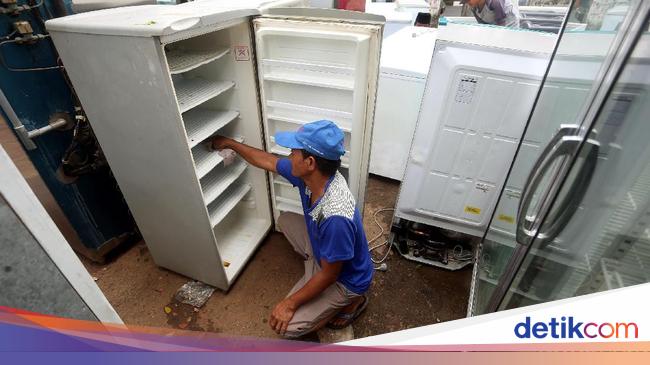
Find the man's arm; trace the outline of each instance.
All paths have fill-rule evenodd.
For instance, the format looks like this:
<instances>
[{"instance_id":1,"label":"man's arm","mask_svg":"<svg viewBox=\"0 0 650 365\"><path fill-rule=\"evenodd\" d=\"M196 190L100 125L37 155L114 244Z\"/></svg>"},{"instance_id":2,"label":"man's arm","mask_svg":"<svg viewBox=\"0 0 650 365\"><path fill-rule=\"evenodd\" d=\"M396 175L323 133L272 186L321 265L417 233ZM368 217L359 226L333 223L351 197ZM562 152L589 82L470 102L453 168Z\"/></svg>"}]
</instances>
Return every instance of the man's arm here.
<instances>
[{"instance_id":1,"label":"man's arm","mask_svg":"<svg viewBox=\"0 0 650 365\"><path fill-rule=\"evenodd\" d=\"M213 149L221 150L224 149L232 149L248 162L254 166L273 172L277 172L276 165L279 158L272 154L261 150L236 141L230 138L221 136L217 136L212 139L211 145Z\"/></svg>"},{"instance_id":2,"label":"man's arm","mask_svg":"<svg viewBox=\"0 0 650 365\"><path fill-rule=\"evenodd\" d=\"M343 261L330 263L323 259L321 259L320 263L322 270L315 275L300 289L290 296L286 298L277 305L272 312L269 322L270 326L279 334L284 334L290 321L298 308L322 293L326 289L337 281L339 275L342 269Z\"/></svg>"}]
</instances>

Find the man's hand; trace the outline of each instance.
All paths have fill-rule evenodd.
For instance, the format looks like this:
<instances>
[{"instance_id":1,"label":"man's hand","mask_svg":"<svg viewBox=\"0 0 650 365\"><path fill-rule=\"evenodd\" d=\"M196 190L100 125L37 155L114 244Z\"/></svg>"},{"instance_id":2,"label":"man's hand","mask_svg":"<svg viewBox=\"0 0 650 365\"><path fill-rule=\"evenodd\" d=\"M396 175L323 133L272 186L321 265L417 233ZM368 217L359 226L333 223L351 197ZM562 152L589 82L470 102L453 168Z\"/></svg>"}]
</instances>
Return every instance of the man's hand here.
<instances>
[{"instance_id":1,"label":"man's hand","mask_svg":"<svg viewBox=\"0 0 650 365\"><path fill-rule=\"evenodd\" d=\"M288 325L290 321L293 317L298 307L294 301L288 298L282 301L276 305L272 312L269 320L269 324L272 329L278 334L282 335L286 332Z\"/></svg>"},{"instance_id":2,"label":"man's hand","mask_svg":"<svg viewBox=\"0 0 650 365\"><path fill-rule=\"evenodd\" d=\"M213 150L222 150L228 148L230 148L229 145L233 140L230 138L225 137L221 136L216 136L212 139L211 144L211 146Z\"/></svg>"}]
</instances>

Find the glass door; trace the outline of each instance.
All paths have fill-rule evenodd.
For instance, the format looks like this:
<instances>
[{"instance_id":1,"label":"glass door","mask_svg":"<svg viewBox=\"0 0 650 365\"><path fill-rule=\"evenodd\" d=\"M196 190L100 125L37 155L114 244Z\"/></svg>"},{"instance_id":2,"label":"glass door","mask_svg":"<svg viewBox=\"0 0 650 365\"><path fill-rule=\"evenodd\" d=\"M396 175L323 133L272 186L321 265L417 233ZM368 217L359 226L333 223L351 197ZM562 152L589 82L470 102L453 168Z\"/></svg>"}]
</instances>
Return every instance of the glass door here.
<instances>
[{"instance_id":1,"label":"glass door","mask_svg":"<svg viewBox=\"0 0 650 365\"><path fill-rule=\"evenodd\" d=\"M602 9L602 2L593 2L599 11L575 3L571 8L563 31L506 183L479 251L468 313L473 315L534 304L648 281L650 273L650 246L640 225L650 213L644 205L650 196L650 170L650 151L643 139L650 131L643 118L648 112L647 88L650 81L648 63L648 35L639 36L647 27L648 2L636 1L610 1L608 9Z\"/></svg>"}]
</instances>

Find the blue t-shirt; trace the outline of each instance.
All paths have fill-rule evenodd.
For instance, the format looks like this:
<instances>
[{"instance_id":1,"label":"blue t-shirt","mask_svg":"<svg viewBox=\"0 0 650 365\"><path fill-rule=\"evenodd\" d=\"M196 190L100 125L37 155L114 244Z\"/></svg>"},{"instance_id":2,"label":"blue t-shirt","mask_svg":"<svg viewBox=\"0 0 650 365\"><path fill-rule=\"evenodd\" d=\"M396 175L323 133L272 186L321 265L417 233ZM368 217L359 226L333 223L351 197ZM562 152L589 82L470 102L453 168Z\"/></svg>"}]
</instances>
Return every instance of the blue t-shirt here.
<instances>
[{"instance_id":1,"label":"blue t-shirt","mask_svg":"<svg viewBox=\"0 0 650 365\"><path fill-rule=\"evenodd\" d=\"M312 247L315 261L320 265L321 258L330 263L344 261L338 281L351 291L358 294L363 294L368 290L371 283L374 269L368 249L368 244L363 227L360 213L356 207L356 203L343 176L337 172L328 182L325 192L321 198L312 206L310 201L311 193L303 181L292 174L290 159L279 159L276 168L279 174L286 178L293 186L299 188L308 233Z\"/></svg>"}]
</instances>

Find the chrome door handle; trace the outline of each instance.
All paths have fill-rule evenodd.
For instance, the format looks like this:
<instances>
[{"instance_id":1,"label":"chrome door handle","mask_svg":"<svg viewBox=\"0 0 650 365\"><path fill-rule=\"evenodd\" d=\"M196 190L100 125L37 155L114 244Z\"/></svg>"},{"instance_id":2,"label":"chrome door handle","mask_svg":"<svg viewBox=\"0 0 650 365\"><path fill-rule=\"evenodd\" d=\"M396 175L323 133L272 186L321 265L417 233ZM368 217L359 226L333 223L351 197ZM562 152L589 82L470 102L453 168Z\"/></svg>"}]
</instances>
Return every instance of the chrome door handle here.
<instances>
[{"instance_id":1,"label":"chrome door handle","mask_svg":"<svg viewBox=\"0 0 650 365\"><path fill-rule=\"evenodd\" d=\"M578 146L582 138L574 136L579 129L579 125L562 125L558 131L548 144L535 163L528 177L523 189L521 198L519 202L517 217L516 239L518 243L528 245L537 232L538 224L537 219L539 210L532 215L527 214L530 208L534 194L546 173L547 169L551 167L556 160L569 154ZM542 202L548 196L552 189L553 183L549 185L542 195Z\"/></svg>"},{"instance_id":2,"label":"chrome door handle","mask_svg":"<svg viewBox=\"0 0 650 365\"><path fill-rule=\"evenodd\" d=\"M557 236L566 226L577 210L587 191L597 165L600 146L599 142L593 139L588 139L585 143L585 148L589 148L584 163L577 172L575 180L569 182L568 190L562 197L561 201L553 203L558 207L552 211L557 214L550 215L546 218L545 223L541 227L536 239L541 240L541 247L545 247L554 240Z\"/></svg>"}]
</instances>

